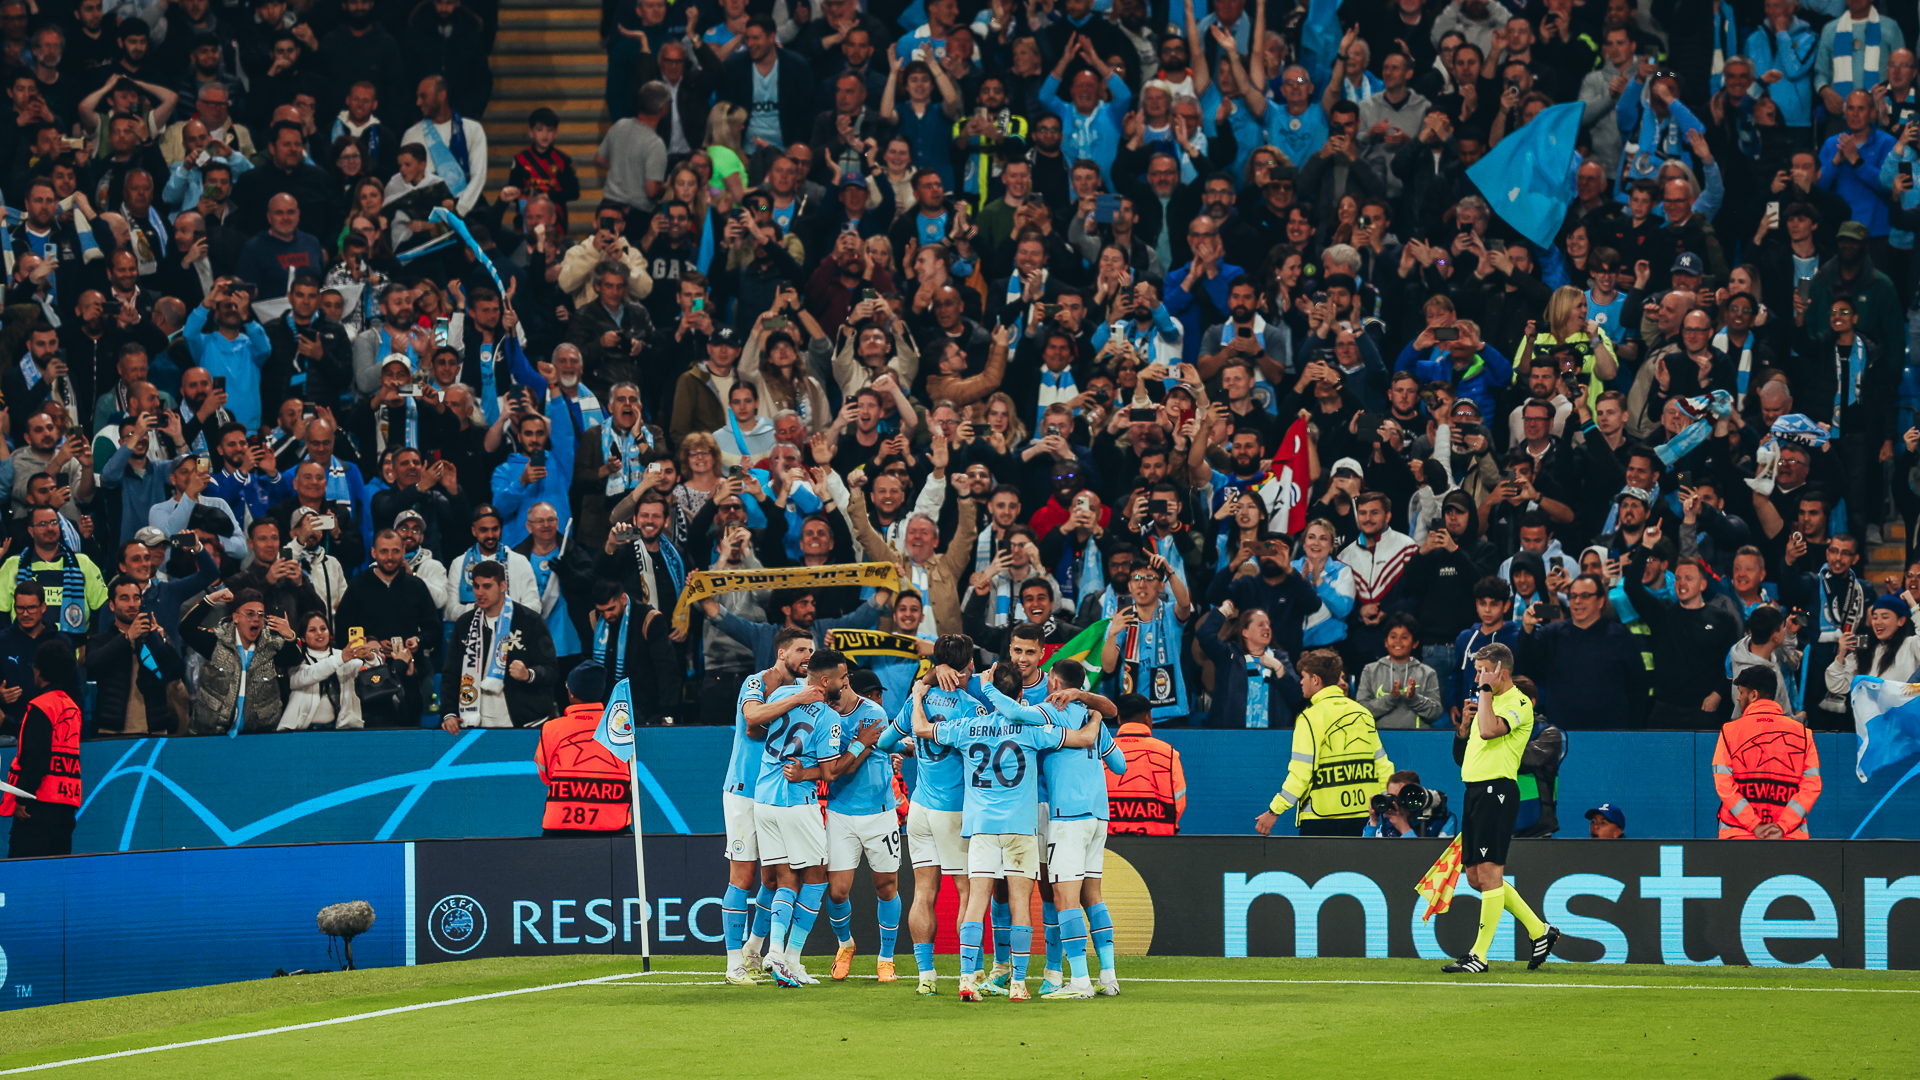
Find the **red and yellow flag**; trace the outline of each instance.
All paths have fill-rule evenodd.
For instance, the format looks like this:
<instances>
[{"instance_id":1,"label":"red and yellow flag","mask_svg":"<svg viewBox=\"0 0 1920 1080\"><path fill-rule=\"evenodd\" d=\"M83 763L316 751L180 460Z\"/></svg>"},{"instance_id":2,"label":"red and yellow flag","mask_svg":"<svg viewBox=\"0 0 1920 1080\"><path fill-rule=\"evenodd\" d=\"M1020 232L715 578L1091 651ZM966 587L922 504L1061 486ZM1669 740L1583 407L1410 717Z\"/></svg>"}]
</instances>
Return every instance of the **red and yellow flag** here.
<instances>
[{"instance_id":1,"label":"red and yellow flag","mask_svg":"<svg viewBox=\"0 0 1920 1080\"><path fill-rule=\"evenodd\" d=\"M1433 915L1444 913L1448 910L1462 872L1462 844L1460 836L1455 836L1447 848L1423 876L1416 886L1416 892L1428 901L1428 905L1422 916L1423 922L1430 920Z\"/></svg>"}]
</instances>

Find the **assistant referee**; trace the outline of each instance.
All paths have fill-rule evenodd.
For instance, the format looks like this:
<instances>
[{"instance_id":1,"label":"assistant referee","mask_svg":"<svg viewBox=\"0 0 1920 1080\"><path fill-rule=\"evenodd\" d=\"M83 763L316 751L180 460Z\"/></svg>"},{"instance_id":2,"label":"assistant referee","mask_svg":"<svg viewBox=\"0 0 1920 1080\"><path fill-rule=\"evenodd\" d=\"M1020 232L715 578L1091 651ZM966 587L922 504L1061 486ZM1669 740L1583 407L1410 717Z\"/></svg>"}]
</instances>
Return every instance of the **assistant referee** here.
<instances>
[{"instance_id":1,"label":"assistant referee","mask_svg":"<svg viewBox=\"0 0 1920 1080\"><path fill-rule=\"evenodd\" d=\"M1473 654L1478 698L1476 718L1467 739L1461 773L1466 789L1460 833L1464 868L1470 885L1482 894L1479 930L1473 950L1442 969L1446 973L1485 973L1488 969L1486 957L1497 933L1503 910L1512 912L1533 940L1529 971L1538 968L1551 952L1561 933L1541 920L1515 890L1504 885L1504 868L1521 798L1516 777L1534 722L1532 700L1513 683L1514 655L1506 645L1490 644Z\"/></svg>"}]
</instances>

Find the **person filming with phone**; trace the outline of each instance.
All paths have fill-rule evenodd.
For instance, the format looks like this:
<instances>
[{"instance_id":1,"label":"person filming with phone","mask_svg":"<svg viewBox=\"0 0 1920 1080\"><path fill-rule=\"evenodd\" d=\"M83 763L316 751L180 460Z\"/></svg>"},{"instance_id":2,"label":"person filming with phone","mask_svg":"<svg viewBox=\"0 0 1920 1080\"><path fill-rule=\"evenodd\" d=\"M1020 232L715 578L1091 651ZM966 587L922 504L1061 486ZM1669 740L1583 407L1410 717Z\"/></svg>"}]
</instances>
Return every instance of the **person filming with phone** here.
<instances>
[{"instance_id":1,"label":"person filming with phone","mask_svg":"<svg viewBox=\"0 0 1920 1080\"><path fill-rule=\"evenodd\" d=\"M1519 655L1521 667L1532 675L1541 691L1542 706L1562 729L1638 729L1644 727L1648 679L1638 639L1617 620L1606 618L1608 585L1598 574L1582 574L1569 583L1566 608L1544 602L1531 605L1522 616Z\"/></svg>"}]
</instances>

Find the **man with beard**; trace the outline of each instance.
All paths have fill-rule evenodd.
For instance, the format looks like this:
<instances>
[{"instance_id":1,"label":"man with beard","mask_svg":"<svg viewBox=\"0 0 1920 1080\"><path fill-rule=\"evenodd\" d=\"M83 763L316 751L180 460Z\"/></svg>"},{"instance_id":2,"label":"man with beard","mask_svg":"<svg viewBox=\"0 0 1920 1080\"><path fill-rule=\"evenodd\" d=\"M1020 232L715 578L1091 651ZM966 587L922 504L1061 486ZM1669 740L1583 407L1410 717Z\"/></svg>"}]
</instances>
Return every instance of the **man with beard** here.
<instances>
[{"instance_id":1,"label":"man with beard","mask_svg":"<svg viewBox=\"0 0 1920 1080\"><path fill-rule=\"evenodd\" d=\"M1066 206L1073 202L1069 162L1064 151L1064 122L1057 116L1046 114L1034 119L1031 128L1034 143L1027 153L1032 170L1032 186L1042 206Z\"/></svg>"},{"instance_id":2,"label":"man with beard","mask_svg":"<svg viewBox=\"0 0 1920 1080\"><path fill-rule=\"evenodd\" d=\"M443 644L443 629L439 610L424 580L413 573L401 535L391 530L383 530L375 535L371 565L352 579L336 613L335 625L348 631L360 627L368 641L385 657L393 656L392 643L396 638L414 659L412 674L400 678L404 701L400 713L411 726L424 711L426 695Z\"/></svg>"},{"instance_id":3,"label":"man with beard","mask_svg":"<svg viewBox=\"0 0 1920 1080\"><path fill-rule=\"evenodd\" d=\"M501 296L491 288L481 288L470 293L466 313L454 317L460 321L457 328L450 321L449 332L450 344L462 358L461 380L473 391L489 425L500 417L503 397L512 393L514 360L524 358L516 333L517 316L504 306Z\"/></svg>"},{"instance_id":4,"label":"man with beard","mask_svg":"<svg viewBox=\"0 0 1920 1080\"><path fill-rule=\"evenodd\" d=\"M522 412L512 422L516 449L497 467L490 483L496 505L508 523L504 531L505 542L511 545L524 540L528 532L523 510L542 500L555 508L565 529L571 515L568 493L574 477L573 448L570 444L554 447L549 422L545 416L531 412Z\"/></svg>"},{"instance_id":5,"label":"man with beard","mask_svg":"<svg viewBox=\"0 0 1920 1080\"><path fill-rule=\"evenodd\" d=\"M404 285L390 282L379 291L380 315L353 338L353 359L354 393L363 396L371 395L377 388L386 358L396 354L406 356L415 367L428 360L416 347L413 291Z\"/></svg>"},{"instance_id":6,"label":"man with beard","mask_svg":"<svg viewBox=\"0 0 1920 1080\"><path fill-rule=\"evenodd\" d=\"M266 329L272 351L262 371L262 400L276 403L292 396L331 405L352 387L352 346L344 328L319 312L320 279L310 273L297 274L287 295L289 310L284 318L274 320Z\"/></svg>"},{"instance_id":7,"label":"man with beard","mask_svg":"<svg viewBox=\"0 0 1920 1080\"><path fill-rule=\"evenodd\" d=\"M166 249L159 254L158 267L152 278L152 285L162 294L195 306L201 303L212 286L214 276L205 219L198 211L190 209L178 214L173 223L173 230Z\"/></svg>"},{"instance_id":8,"label":"man with beard","mask_svg":"<svg viewBox=\"0 0 1920 1080\"><path fill-rule=\"evenodd\" d=\"M1293 367L1290 334L1284 324L1277 326L1265 320L1260 313L1259 286L1250 278L1243 277L1235 280L1228 290L1228 323L1208 328L1202 339L1200 354L1194 364L1202 378L1212 380L1234 361L1239 360L1251 367L1257 365L1256 374L1275 386L1281 385L1287 373ZM1235 409L1236 413L1245 414L1245 409ZM1271 446L1278 440L1269 440Z\"/></svg>"},{"instance_id":9,"label":"man with beard","mask_svg":"<svg viewBox=\"0 0 1920 1080\"><path fill-rule=\"evenodd\" d=\"M0 394L6 401L12 432L27 431L29 417L40 411L51 398L77 414L91 398L84 395L79 383L84 380L89 391L93 382L93 371L74 374L60 354L61 346L59 332L49 325L37 322L28 333L26 355L19 364L7 366L0 374Z\"/></svg>"},{"instance_id":10,"label":"man with beard","mask_svg":"<svg viewBox=\"0 0 1920 1080\"><path fill-rule=\"evenodd\" d=\"M640 496L631 522L617 522L608 532L595 566L595 576L623 581L626 593L662 610L671 610L685 584L688 572L695 567L686 552L667 530L668 508L665 494L657 491L648 491Z\"/></svg>"},{"instance_id":11,"label":"man with beard","mask_svg":"<svg viewBox=\"0 0 1920 1080\"><path fill-rule=\"evenodd\" d=\"M247 544L251 559L245 569L229 576L225 583L234 590L253 589L261 594L268 614L284 618L295 624L309 611L321 611L332 618L332 607L322 599L315 585L331 587L334 582L309 577L309 569L321 570L282 548L279 527L271 517L260 517L247 529ZM313 514L309 511L300 517L304 526L310 526Z\"/></svg>"},{"instance_id":12,"label":"man with beard","mask_svg":"<svg viewBox=\"0 0 1920 1080\"><path fill-rule=\"evenodd\" d=\"M447 601L442 610L450 623L474 608L473 580L469 570L483 562L495 562L505 566L507 594L512 597L515 606L530 607L537 611L540 606L540 585L534 580L533 566L522 553L500 544L502 515L491 506L477 506L473 512L473 546L447 561Z\"/></svg>"},{"instance_id":13,"label":"man with beard","mask_svg":"<svg viewBox=\"0 0 1920 1080\"><path fill-rule=\"evenodd\" d=\"M290 194L316 235L335 236L339 228L335 183L323 169L307 162L306 135L300 122L283 120L273 123L266 162L233 180L232 198L239 215L238 228L255 235L270 228L269 207L274 196ZM210 183L204 172L203 183Z\"/></svg>"},{"instance_id":14,"label":"man with beard","mask_svg":"<svg viewBox=\"0 0 1920 1080\"><path fill-rule=\"evenodd\" d=\"M931 601L933 625L923 624L920 636L931 640L939 635L938 625L950 630L961 625L958 585L968 576L979 526L978 505L973 498L960 499L957 529L941 552L943 538L934 517L918 509L904 522L899 547L889 543L868 519L866 495L856 489L849 510L855 535L868 559L888 559L904 566L902 580Z\"/></svg>"},{"instance_id":15,"label":"man with beard","mask_svg":"<svg viewBox=\"0 0 1920 1080\"><path fill-rule=\"evenodd\" d=\"M835 327L844 324L865 290L891 294L895 288L895 282L889 270L873 261L867 252L861 233L842 228L832 235L830 241L823 238L816 241L828 247L829 253L809 278L805 291L805 308L824 327Z\"/></svg>"},{"instance_id":16,"label":"man with beard","mask_svg":"<svg viewBox=\"0 0 1920 1080\"><path fill-rule=\"evenodd\" d=\"M254 444L245 428L235 423L222 427L211 441L220 466L211 477L211 490L231 507L244 524L266 515L270 507L292 493L274 467L274 459L265 446Z\"/></svg>"},{"instance_id":17,"label":"man with beard","mask_svg":"<svg viewBox=\"0 0 1920 1080\"><path fill-rule=\"evenodd\" d=\"M79 296L84 262L80 244L70 217L62 221L59 206L60 199L52 180L37 177L27 185L24 218L9 231L9 243L16 262L16 270L10 285L17 295L23 295L29 271L23 264L29 255L42 260L53 259L57 268L51 272L52 287L48 290L47 301L62 306Z\"/></svg>"},{"instance_id":18,"label":"man with beard","mask_svg":"<svg viewBox=\"0 0 1920 1080\"><path fill-rule=\"evenodd\" d=\"M780 622L750 621L725 608L716 599L708 598L701 601L702 610L716 629L751 649L757 659L775 656L775 639L782 629L796 629L812 633L816 647L823 647L831 631L837 629L874 629L881 615L891 612L894 598L890 589L877 589L865 603L848 615L835 619L817 617L813 590L805 588L775 589L767 603L771 613L779 616Z\"/></svg>"}]
</instances>

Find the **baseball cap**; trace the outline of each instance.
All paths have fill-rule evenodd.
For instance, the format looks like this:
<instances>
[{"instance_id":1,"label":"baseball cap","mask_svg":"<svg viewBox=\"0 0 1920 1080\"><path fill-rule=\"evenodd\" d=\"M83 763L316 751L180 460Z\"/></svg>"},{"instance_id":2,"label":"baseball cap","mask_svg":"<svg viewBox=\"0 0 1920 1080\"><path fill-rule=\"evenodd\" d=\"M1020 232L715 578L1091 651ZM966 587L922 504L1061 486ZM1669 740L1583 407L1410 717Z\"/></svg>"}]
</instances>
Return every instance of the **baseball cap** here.
<instances>
[{"instance_id":1,"label":"baseball cap","mask_svg":"<svg viewBox=\"0 0 1920 1080\"><path fill-rule=\"evenodd\" d=\"M878 675L870 669L864 668L856 668L849 672L848 679L848 685L855 693L863 695L883 691L883 685Z\"/></svg>"},{"instance_id":2,"label":"baseball cap","mask_svg":"<svg viewBox=\"0 0 1920 1080\"><path fill-rule=\"evenodd\" d=\"M496 508L489 504L482 504L474 509L471 516L471 522L476 524L488 518L492 518L499 522L504 520Z\"/></svg>"},{"instance_id":3,"label":"baseball cap","mask_svg":"<svg viewBox=\"0 0 1920 1080\"><path fill-rule=\"evenodd\" d=\"M741 348L740 335L731 327L722 326L716 329L709 339L709 345L720 345L735 348Z\"/></svg>"},{"instance_id":4,"label":"baseball cap","mask_svg":"<svg viewBox=\"0 0 1920 1080\"><path fill-rule=\"evenodd\" d=\"M850 172L843 174L839 187L853 187L866 188L866 178L859 174Z\"/></svg>"},{"instance_id":5,"label":"baseball cap","mask_svg":"<svg viewBox=\"0 0 1920 1080\"><path fill-rule=\"evenodd\" d=\"M1626 828L1625 816L1623 810L1609 802L1587 811L1584 817L1591 821L1597 816L1602 817L1623 830Z\"/></svg>"},{"instance_id":6,"label":"baseball cap","mask_svg":"<svg viewBox=\"0 0 1920 1080\"><path fill-rule=\"evenodd\" d=\"M1676 258L1670 270L1671 273L1682 273L1697 276L1704 276L1705 272L1704 263L1700 256L1691 252L1681 252Z\"/></svg>"},{"instance_id":7,"label":"baseball cap","mask_svg":"<svg viewBox=\"0 0 1920 1080\"><path fill-rule=\"evenodd\" d=\"M381 367L383 371L386 367L398 364L410 371L412 367L412 362L405 354L391 353L382 362Z\"/></svg>"},{"instance_id":8,"label":"baseball cap","mask_svg":"<svg viewBox=\"0 0 1920 1080\"><path fill-rule=\"evenodd\" d=\"M1869 238L1866 226L1858 221L1849 221L1841 224L1836 235L1840 239L1849 239L1860 242L1865 242Z\"/></svg>"},{"instance_id":9,"label":"baseball cap","mask_svg":"<svg viewBox=\"0 0 1920 1080\"><path fill-rule=\"evenodd\" d=\"M408 509L400 512L395 516L392 527L397 530L402 523L409 520L419 522L424 528L425 524L424 517L415 510Z\"/></svg>"},{"instance_id":10,"label":"baseball cap","mask_svg":"<svg viewBox=\"0 0 1920 1080\"><path fill-rule=\"evenodd\" d=\"M168 536L164 531L157 527L150 525L139 529L134 536L134 540L150 548L162 547L168 543Z\"/></svg>"},{"instance_id":11,"label":"baseball cap","mask_svg":"<svg viewBox=\"0 0 1920 1080\"><path fill-rule=\"evenodd\" d=\"M1651 508L1653 500L1651 493L1645 489L1631 486L1627 486L1617 494L1614 501L1618 502L1628 498L1632 498L1642 502L1644 506Z\"/></svg>"},{"instance_id":12,"label":"baseball cap","mask_svg":"<svg viewBox=\"0 0 1920 1080\"><path fill-rule=\"evenodd\" d=\"M1349 472L1356 476L1364 476L1364 469L1356 459L1349 457L1344 457L1337 460L1332 467L1332 475L1338 475L1344 471Z\"/></svg>"}]
</instances>

